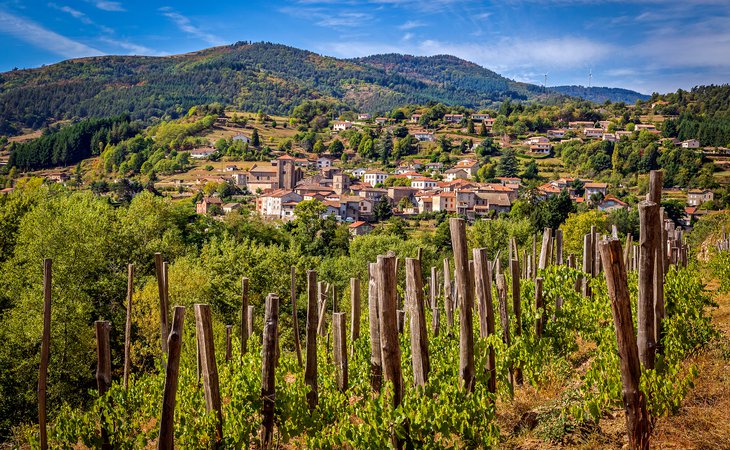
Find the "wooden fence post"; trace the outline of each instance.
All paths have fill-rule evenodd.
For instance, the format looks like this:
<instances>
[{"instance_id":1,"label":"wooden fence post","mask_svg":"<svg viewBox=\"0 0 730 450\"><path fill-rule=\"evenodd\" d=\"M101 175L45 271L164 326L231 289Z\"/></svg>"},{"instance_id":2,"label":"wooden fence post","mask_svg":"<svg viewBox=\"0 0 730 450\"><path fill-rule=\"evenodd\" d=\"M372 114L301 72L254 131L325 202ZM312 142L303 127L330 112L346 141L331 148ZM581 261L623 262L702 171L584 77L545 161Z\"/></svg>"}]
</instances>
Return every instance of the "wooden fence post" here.
<instances>
[{"instance_id":1,"label":"wooden fence post","mask_svg":"<svg viewBox=\"0 0 730 450\"><path fill-rule=\"evenodd\" d=\"M253 305L249 305L248 308L247 320L248 320L247 326L249 338L254 335L254 313L255 309Z\"/></svg>"},{"instance_id":2,"label":"wooden fence post","mask_svg":"<svg viewBox=\"0 0 730 450\"><path fill-rule=\"evenodd\" d=\"M354 356L354 342L360 337L361 305L361 301L360 282L359 278L352 277L354 278L350 278L351 304L351 331L352 353Z\"/></svg>"},{"instance_id":3,"label":"wooden fence post","mask_svg":"<svg viewBox=\"0 0 730 450\"><path fill-rule=\"evenodd\" d=\"M339 312L333 315L333 358L335 365L335 370L339 389L343 392L348 389L348 366L346 336L346 326L345 313Z\"/></svg>"},{"instance_id":4,"label":"wooden fence post","mask_svg":"<svg viewBox=\"0 0 730 450\"><path fill-rule=\"evenodd\" d=\"M111 385L111 361L110 338L110 332L111 324L107 321L95 321L95 327L97 350L97 366L96 375L99 397L103 397ZM102 450L111 450L112 448L109 438L109 431L103 423L101 425Z\"/></svg>"},{"instance_id":5,"label":"wooden fence post","mask_svg":"<svg viewBox=\"0 0 730 450\"><path fill-rule=\"evenodd\" d=\"M222 415L219 382L215 353L210 304L195 304L194 307L196 323L196 334L197 342L200 353L201 367L206 405L206 411L215 413L216 417L215 446L219 446L222 439Z\"/></svg>"},{"instance_id":6,"label":"wooden fence post","mask_svg":"<svg viewBox=\"0 0 730 450\"><path fill-rule=\"evenodd\" d=\"M543 333L545 318L545 314L543 299L543 277L538 277L535 281L535 302L536 314L538 314L536 318L536 337L541 338ZM540 309L544 309L542 313L538 313Z\"/></svg>"},{"instance_id":7,"label":"wooden fence post","mask_svg":"<svg viewBox=\"0 0 730 450\"><path fill-rule=\"evenodd\" d=\"M649 449L649 439L651 428L649 417L646 407L646 397L639 387L641 372L637 344L634 333L630 298L627 281L627 275L622 261L621 246L618 240L602 241L599 246L605 270L605 274L612 310L618 347L623 393L623 402L626 415L627 429L630 449Z\"/></svg>"},{"instance_id":8,"label":"wooden fence post","mask_svg":"<svg viewBox=\"0 0 730 450\"><path fill-rule=\"evenodd\" d=\"M454 304L452 294L451 271L449 265L449 258L444 258L443 266L444 270L444 305L446 316L448 331L448 333L452 333L454 322L454 318L453 314L454 310Z\"/></svg>"},{"instance_id":9,"label":"wooden fence post","mask_svg":"<svg viewBox=\"0 0 730 450\"><path fill-rule=\"evenodd\" d=\"M532 244L532 259L531 257L532 265L532 274L531 272L530 276L532 279L536 278L537 274L537 267L538 263L537 256L537 237L534 233L533 235ZM495 274L499 274L499 271L496 271Z\"/></svg>"},{"instance_id":10,"label":"wooden fence post","mask_svg":"<svg viewBox=\"0 0 730 450\"><path fill-rule=\"evenodd\" d=\"M306 343L305 383L310 389L306 396L307 402L310 410L315 408L318 402L317 369L317 332L318 308L317 273L313 270L307 270L307 297L308 301L307 306Z\"/></svg>"},{"instance_id":11,"label":"wooden fence post","mask_svg":"<svg viewBox=\"0 0 730 450\"><path fill-rule=\"evenodd\" d=\"M240 353L242 358L247 351L248 339L251 333L248 323L249 323L249 303L248 299L249 279L246 277L242 277L241 284L241 295L242 299L241 308L241 322L240 326L241 338L241 346Z\"/></svg>"},{"instance_id":12,"label":"wooden fence post","mask_svg":"<svg viewBox=\"0 0 730 450\"><path fill-rule=\"evenodd\" d=\"M496 277L496 283L498 294L500 321L502 329L502 338L504 343L507 347L511 347L511 340L509 324L509 320L507 300L507 289L506 278L504 274L498 274ZM513 368L510 364L509 371L509 381L511 385L514 382L513 377Z\"/></svg>"},{"instance_id":13,"label":"wooden fence post","mask_svg":"<svg viewBox=\"0 0 730 450\"><path fill-rule=\"evenodd\" d=\"M590 283L593 267L593 261L592 234L590 233L585 235L584 235L583 258L583 271L585 275L583 275L583 297L591 297L591 290Z\"/></svg>"},{"instance_id":14,"label":"wooden fence post","mask_svg":"<svg viewBox=\"0 0 730 450\"><path fill-rule=\"evenodd\" d=\"M625 247L623 251L623 259L625 268L627 272L631 270L630 267L630 261L633 242L633 235L629 232L626 237Z\"/></svg>"},{"instance_id":15,"label":"wooden fence post","mask_svg":"<svg viewBox=\"0 0 730 450\"><path fill-rule=\"evenodd\" d=\"M478 302L478 307L480 318L480 338L486 338L494 334L495 323L491 287L491 278L490 267L486 248L473 249L473 255L475 274L475 283ZM493 346L489 345L488 356L486 365L486 369L489 375L488 386L488 391L494 394L496 391L496 370L495 351Z\"/></svg>"},{"instance_id":16,"label":"wooden fence post","mask_svg":"<svg viewBox=\"0 0 730 450\"><path fill-rule=\"evenodd\" d=\"M325 322L326 307L327 295L324 282L320 281L318 285L319 308L318 319L317 333L321 336L325 336L326 333Z\"/></svg>"},{"instance_id":17,"label":"wooden fence post","mask_svg":"<svg viewBox=\"0 0 730 450\"><path fill-rule=\"evenodd\" d=\"M226 346L225 357L226 363L230 361L232 357L232 325L226 325Z\"/></svg>"},{"instance_id":18,"label":"wooden fence post","mask_svg":"<svg viewBox=\"0 0 730 450\"><path fill-rule=\"evenodd\" d=\"M291 268L291 293L292 315L292 321L295 349L299 366L302 367L302 357L298 319L297 297L296 282L296 267L292 265Z\"/></svg>"},{"instance_id":19,"label":"wooden fence post","mask_svg":"<svg viewBox=\"0 0 730 450\"><path fill-rule=\"evenodd\" d=\"M638 332L637 336L639 359L644 368L653 369L654 365L656 346L654 330L654 295L653 291L654 283L654 265L656 253L656 228L658 221L659 206L654 202L643 201L638 204L640 223L640 250L639 277L639 286L637 308L637 320Z\"/></svg>"},{"instance_id":20,"label":"wooden fence post","mask_svg":"<svg viewBox=\"0 0 730 450\"><path fill-rule=\"evenodd\" d=\"M552 228L545 228L543 234L542 244L538 269L542 270L546 268L549 264L549 257L550 243L552 232Z\"/></svg>"},{"instance_id":21,"label":"wooden fence post","mask_svg":"<svg viewBox=\"0 0 730 450\"><path fill-rule=\"evenodd\" d=\"M474 286L470 276L465 223L464 219L458 218L450 218L449 223L457 275L456 279L458 291L461 303L459 308L460 328L460 366L459 371L462 381L462 387L468 392L472 392L474 388L474 378L475 374L474 363L472 307L474 303Z\"/></svg>"},{"instance_id":22,"label":"wooden fence post","mask_svg":"<svg viewBox=\"0 0 730 450\"><path fill-rule=\"evenodd\" d=\"M438 284L439 286L437 268L433 266L431 268L431 278L429 283L430 301L430 306L432 310L436 310L438 307L437 303L438 291Z\"/></svg>"},{"instance_id":23,"label":"wooden fence post","mask_svg":"<svg viewBox=\"0 0 730 450\"><path fill-rule=\"evenodd\" d=\"M269 294L266 300L265 321L263 335L262 378L262 384L261 395L263 404L262 411L261 448L269 448L272 443L274 427L275 397L275 369L277 365L277 361L279 306L279 299L277 295L273 294Z\"/></svg>"},{"instance_id":24,"label":"wooden fence post","mask_svg":"<svg viewBox=\"0 0 730 450\"><path fill-rule=\"evenodd\" d=\"M556 253L555 257L556 265L563 265L564 260L563 255L563 229L555 229L555 253Z\"/></svg>"},{"instance_id":25,"label":"wooden fence post","mask_svg":"<svg viewBox=\"0 0 730 450\"><path fill-rule=\"evenodd\" d=\"M394 407L399 406L403 395L401 365L401 357L397 326L397 304L395 270L395 256L382 256L378 257L378 272L377 276L379 309L380 315L380 331L383 371L385 380L392 383Z\"/></svg>"},{"instance_id":26,"label":"wooden fence post","mask_svg":"<svg viewBox=\"0 0 730 450\"><path fill-rule=\"evenodd\" d=\"M380 392L382 384L382 351L380 339L380 307L378 299L378 285L377 283L378 263L369 263L368 267L369 271L368 288L369 324L371 351L371 369L370 378L373 391Z\"/></svg>"},{"instance_id":27,"label":"wooden fence post","mask_svg":"<svg viewBox=\"0 0 730 450\"><path fill-rule=\"evenodd\" d=\"M398 309L397 311L396 309L397 325L397 329L399 334L401 334L404 332L405 324L405 318L406 314L405 310Z\"/></svg>"},{"instance_id":28,"label":"wooden fence post","mask_svg":"<svg viewBox=\"0 0 730 450\"><path fill-rule=\"evenodd\" d=\"M181 306L174 306L172 328L168 338L168 361L166 369L166 374L164 386L158 445L158 450L172 450L174 447L174 412L176 404L176 395L178 384L179 367L182 343L185 308Z\"/></svg>"},{"instance_id":29,"label":"wooden fence post","mask_svg":"<svg viewBox=\"0 0 730 450\"><path fill-rule=\"evenodd\" d=\"M520 282L518 273L519 269L518 261L512 260L510 263L511 275L513 312L515 319L515 336L521 336L522 332L521 307L521 303ZM515 382L518 384L522 384L523 378L521 367L517 364L514 368L514 372ZM550 246L550 239L548 239L548 250ZM549 262L549 255L547 260Z\"/></svg>"},{"instance_id":30,"label":"wooden fence post","mask_svg":"<svg viewBox=\"0 0 730 450\"><path fill-rule=\"evenodd\" d=\"M406 272L406 302L409 308L410 322L411 355L414 378L414 384L417 386L424 386L428 380L428 375L430 371L430 362L428 350L428 342L426 330L426 323L423 292L423 286L421 268L421 263L419 259L406 258L405 264Z\"/></svg>"},{"instance_id":31,"label":"wooden fence post","mask_svg":"<svg viewBox=\"0 0 730 450\"><path fill-rule=\"evenodd\" d=\"M653 275L654 312L653 316L654 320L654 341L657 346L661 345L662 328L661 323L665 316L664 295L664 284L666 249L667 234L664 224L664 208L661 208L661 194L663 186L663 171L657 170L651 170L649 176L649 191L646 199L660 206L658 217L656 218L657 224L653 231L656 233L655 240L654 272Z\"/></svg>"},{"instance_id":32,"label":"wooden fence post","mask_svg":"<svg viewBox=\"0 0 730 450\"><path fill-rule=\"evenodd\" d=\"M161 253L155 253L155 266L158 288L158 292L160 304L160 320L162 349L163 355L167 355L167 339L168 335L167 331L168 327L167 302L165 287L166 284L164 266Z\"/></svg>"},{"instance_id":33,"label":"wooden fence post","mask_svg":"<svg viewBox=\"0 0 730 450\"><path fill-rule=\"evenodd\" d=\"M131 355L130 351L131 347L132 308L133 293L134 287L134 278L135 268L134 264L128 264L127 302L125 328L124 355L124 364L123 381L125 390L127 390L130 370L130 361Z\"/></svg>"},{"instance_id":34,"label":"wooden fence post","mask_svg":"<svg viewBox=\"0 0 730 450\"><path fill-rule=\"evenodd\" d=\"M46 403L47 379L50 349L51 304L52 284L52 259L44 259L43 264L43 288L44 298L43 321L43 328L41 344L41 352L39 372L38 391L39 413L40 441L40 446L41 450L47 450L48 446L47 441L47 426Z\"/></svg>"}]
</instances>

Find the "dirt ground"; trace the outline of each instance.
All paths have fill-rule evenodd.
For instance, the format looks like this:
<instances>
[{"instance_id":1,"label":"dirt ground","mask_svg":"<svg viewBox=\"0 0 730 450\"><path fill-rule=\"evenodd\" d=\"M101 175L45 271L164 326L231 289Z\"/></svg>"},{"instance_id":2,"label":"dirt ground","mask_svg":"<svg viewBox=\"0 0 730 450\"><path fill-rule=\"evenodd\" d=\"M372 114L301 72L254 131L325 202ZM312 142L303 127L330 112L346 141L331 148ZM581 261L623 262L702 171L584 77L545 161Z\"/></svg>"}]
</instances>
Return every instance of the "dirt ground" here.
<instances>
[{"instance_id":1,"label":"dirt ground","mask_svg":"<svg viewBox=\"0 0 730 450\"><path fill-rule=\"evenodd\" d=\"M719 306L711 310L713 322L721 333L721 337L702 352L688 359L687 366L696 365L699 374L678 413L670 417L657 419L651 438L651 449L730 449L730 294L718 294L713 297ZM549 442L535 435L534 431L523 431L520 427L530 426L530 414L550 404L561 392L557 382L556 389L543 389L539 392L531 388L523 388L516 393L508 414L498 415L498 421L503 434L512 433L503 444L503 448L520 449L619 449L628 448L624 413L619 410L601 419L599 423L589 429L577 430L560 444ZM713 282L708 285L709 292L717 292L717 283Z\"/></svg>"}]
</instances>

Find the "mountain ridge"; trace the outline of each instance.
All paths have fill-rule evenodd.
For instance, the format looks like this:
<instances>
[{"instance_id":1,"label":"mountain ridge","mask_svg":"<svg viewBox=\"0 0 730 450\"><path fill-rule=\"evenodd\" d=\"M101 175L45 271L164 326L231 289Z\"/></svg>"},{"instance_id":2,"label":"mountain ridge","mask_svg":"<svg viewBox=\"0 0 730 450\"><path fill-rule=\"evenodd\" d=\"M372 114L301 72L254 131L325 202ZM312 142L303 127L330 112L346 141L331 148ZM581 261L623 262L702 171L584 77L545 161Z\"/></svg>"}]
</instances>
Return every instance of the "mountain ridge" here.
<instances>
[{"instance_id":1,"label":"mountain ridge","mask_svg":"<svg viewBox=\"0 0 730 450\"><path fill-rule=\"evenodd\" d=\"M418 56L395 54L374 55L360 58L341 59L275 43L242 41L234 44L209 48L177 55L159 56L98 56L68 60L42 67L0 73L0 134L16 134L23 128L40 128L58 120L92 117L110 117L121 114L143 119L179 117L194 105L216 102L244 110L286 115L306 100L322 100L336 105L336 110L352 110L381 113L406 104L422 104L433 102L476 109L486 108L507 99L526 101L556 99L564 95L535 85L514 81L472 62L450 55Z\"/></svg>"}]
</instances>

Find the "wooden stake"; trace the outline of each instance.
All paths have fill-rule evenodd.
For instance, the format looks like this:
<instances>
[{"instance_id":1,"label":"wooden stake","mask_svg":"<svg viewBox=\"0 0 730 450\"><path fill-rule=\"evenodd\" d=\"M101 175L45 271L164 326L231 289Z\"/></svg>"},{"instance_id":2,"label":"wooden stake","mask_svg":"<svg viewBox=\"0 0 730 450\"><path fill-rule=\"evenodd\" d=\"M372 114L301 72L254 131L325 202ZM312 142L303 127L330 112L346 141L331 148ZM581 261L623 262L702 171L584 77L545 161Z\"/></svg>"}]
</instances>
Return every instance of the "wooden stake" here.
<instances>
[{"instance_id":1,"label":"wooden stake","mask_svg":"<svg viewBox=\"0 0 730 450\"><path fill-rule=\"evenodd\" d=\"M360 284L359 278L350 278L351 304L351 312L352 316L351 327L351 340L353 344L352 351L354 355L354 343L360 336L361 307Z\"/></svg>"},{"instance_id":2,"label":"wooden stake","mask_svg":"<svg viewBox=\"0 0 730 450\"><path fill-rule=\"evenodd\" d=\"M405 264L406 272L406 301L409 308L410 318L411 355L414 378L414 385L419 386L424 386L428 380L428 375L430 371L430 363L428 349L428 342L426 330L426 323L423 292L423 286L421 268L421 263L419 259L406 258Z\"/></svg>"},{"instance_id":3,"label":"wooden stake","mask_svg":"<svg viewBox=\"0 0 730 450\"><path fill-rule=\"evenodd\" d=\"M536 335L539 339L542 337L544 325L545 315L543 299L543 277L538 277L535 281L535 305L537 318L536 319ZM539 313L539 309L543 309L543 313Z\"/></svg>"},{"instance_id":4,"label":"wooden stake","mask_svg":"<svg viewBox=\"0 0 730 450\"><path fill-rule=\"evenodd\" d=\"M397 315L397 325L398 333L401 334L404 332L405 322L405 310L400 309L396 311Z\"/></svg>"},{"instance_id":5,"label":"wooden stake","mask_svg":"<svg viewBox=\"0 0 730 450\"><path fill-rule=\"evenodd\" d=\"M377 276L379 309L380 315L380 331L382 355L383 372L386 381L392 383L394 408L398 406L401 402L403 394L401 366L401 357L397 326L397 305L395 271L395 256L378 256L378 271Z\"/></svg>"},{"instance_id":6,"label":"wooden stake","mask_svg":"<svg viewBox=\"0 0 730 450\"><path fill-rule=\"evenodd\" d=\"M302 357L298 319L297 297L296 282L296 267L292 265L291 268L291 293L292 315L292 324L293 328L295 349L299 366L302 367Z\"/></svg>"},{"instance_id":7,"label":"wooden stake","mask_svg":"<svg viewBox=\"0 0 730 450\"><path fill-rule=\"evenodd\" d=\"M475 374L474 363L472 307L474 303L474 286L469 271L469 264L467 248L465 220L460 218L450 218L449 223L457 275L456 279L459 296L461 303L459 308L460 328L460 366L459 371L462 382L462 387L468 392L472 392L474 388L474 378Z\"/></svg>"},{"instance_id":8,"label":"wooden stake","mask_svg":"<svg viewBox=\"0 0 730 450\"><path fill-rule=\"evenodd\" d=\"M225 357L226 363L230 361L232 357L232 325L226 325L226 350Z\"/></svg>"},{"instance_id":9,"label":"wooden stake","mask_svg":"<svg viewBox=\"0 0 730 450\"><path fill-rule=\"evenodd\" d=\"M552 228L545 228L543 235L542 244L538 269L543 271L549 264L549 257L550 243L552 232Z\"/></svg>"},{"instance_id":10,"label":"wooden stake","mask_svg":"<svg viewBox=\"0 0 730 450\"><path fill-rule=\"evenodd\" d=\"M592 234L591 233L584 235L583 260L583 271L585 275L583 275L583 297L591 297L591 292L590 281L592 273L593 267L593 263L592 259L593 255L592 240Z\"/></svg>"},{"instance_id":11,"label":"wooden stake","mask_svg":"<svg viewBox=\"0 0 730 450\"><path fill-rule=\"evenodd\" d=\"M170 450L174 449L174 412L176 404L176 395L178 384L179 367L182 343L185 308L181 306L175 306L173 313L173 319L172 328L168 338L168 360L163 395L162 412L161 416L158 443L158 450Z\"/></svg>"},{"instance_id":12,"label":"wooden stake","mask_svg":"<svg viewBox=\"0 0 730 450\"><path fill-rule=\"evenodd\" d=\"M134 278L135 268L134 264L128 264L127 298L126 320L125 325L124 357L124 368L123 381L125 390L127 390L131 363L130 360L131 355L130 351L131 345L132 310L132 305L134 285Z\"/></svg>"},{"instance_id":13,"label":"wooden stake","mask_svg":"<svg viewBox=\"0 0 730 450\"><path fill-rule=\"evenodd\" d=\"M656 345L654 330L654 295L653 291L654 283L654 265L656 253L656 227L658 223L659 206L654 202L643 201L638 204L640 223L640 252L639 275L639 288L637 308L637 319L638 333L637 337L639 358L643 367L647 369L654 369Z\"/></svg>"},{"instance_id":14,"label":"wooden stake","mask_svg":"<svg viewBox=\"0 0 730 450\"><path fill-rule=\"evenodd\" d=\"M454 304L452 294L451 271L449 265L449 258L444 258L443 266L444 268L444 306L447 320L448 332L451 334L454 326Z\"/></svg>"},{"instance_id":15,"label":"wooden stake","mask_svg":"<svg viewBox=\"0 0 730 450\"><path fill-rule=\"evenodd\" d=\"M564 258L563 257L563 229L555 229L555 241L556 265L563 265Z\"/></svg>"},{"instance_id":16,"label":"wooden stake","mask_svg":"<svg viewBox=\"0 0 730 450\"><path fill-rule=\"evenodd\" d=\"M310 411L314 409L318 402L317 369L317 328L318 312L317 275L316 271L307 270L307 297L308 301L307 308L306 339L306 355L305 378L305 383L310 389L306 396L307 401Z\"/></svg>"},{"instance_id":17,"label":"wooden stake","mask_svg":"<svg viewBox=\"0 0 730 450\"><path fill-rule=\"evenodd\" d=\"M43 264L43 286L44 298L43 321L43 328L41 344L41 352L38 387L39 416L40 438L40 446L41 450L47 450L48 446L47 441L47 426L46 403L47 380L49 360L50 348L51 304L52 284L52 259L44 259Z\"/></svg>"},{"instance_id":18,"label":"wooden stake","mask_svg":"<svg viewBox=\"0 0 730 450\"><path fill-rule=\"evenodd\" d=\"M255 310L253 305L249 305L248 308L247 320L248 320L247 326L248 332L249 337L254 335L254 312Z\"/></svg>"},{"instance_id":19,"label":"wooden stake","mask_svg":"<svg viewBox=\"0 0 730 450\"><path fill-rule=\"evenodd\" d=\"M626 415L627 429L630 449L649 449L649 438L651 430L651 425L646 406L646 397L639 387L641 372L632 318L630 297L628 288L626 271L623 264L620 244L618 240L602 241L599 246L605 270L605 274L612 310L618 347L623 391L623 402Z\"/></svg>"},{"instance_id":20,"label":"wooden stake","mask_svg":"<svg viewBox=\"0 0 730 450\"><path fill-rule=\"evenodd\" d=\"M111 366L110 333L111 324L107 321L95 321L95 327L97 350L97 366L96 375L99 397L103 397L106 393L111 385ZM101 448L104 450L111 450L112 448L109 438L109 432L100 417L101 427L101 437L102 443ZM105 417L102 412L101 417Z\"/></svg>"},{"instance_id":21,"label":"wooden stake","mask_svg":"<svg viewBox=\"0 0 730 450\"><path fill-rule=\"evenodd\" d=\"M515 319L515 336L521 336L522 332L521 309L521 301L519 273L519 266L518 261L512 259L510 266L511 272L512 296L513 312ZM522 384L523 378L521 369L518 364L514 369L515 382L518 384ZM549 245L550 240L548 238L548 249L550 244Z\"/></svg>"},{"instance_id":22,"label":"wooden stake","mask_svg":"<svg viewBox=\"0 0 730 450\"><path fill-rule=\"evenodd\" d=\"M382 351L380 339L380 308L378 298L378 287L377 283L378 263L369 263L368 301L369 305L369 325L371 349L371 370L370 377L372 390L377 392L381 391L383 370L382 365Z\"/></svg>"},{"instance_id":23,"label":"wooden stake","mask_svg":"<svg viewBox=\"0 0 730 450\"><path fill-rule=\"evenodd\" d=\"M475 274L475 282L479 313L480 317L480 338L487 338L494 334L495 322L491 286L491 279L490 266L485 247L477 249L473 249L473 255ZM489 375L488 388L489 392L494 394L496 391L496 370L495 351L493 346L489 345L489 351L486 365L486 369Z\"/></svg>"},{"instance_id":24,"label":"wooden stake","mask_svg":"<svg viewBox=\"0 0 730 450\"><path fill-rule=\"evenodd\" d=\"M196 334L198 346L200 351L201 367L203 382L206 407L207 412L213 412L216 416L215 445L219 446L222 439L222 415L218 373L215 355L211 310L209 304L195 304L194 307L196 323Z\"/></svg>"},{"instance_id":25,"label":"wooden stake","mask_svg":"<svg viewBox=\"0 0 730 450\"><path fill-rule=\"evenodd\" d=\"M269 448L272 444L274 428L275 398L275 371L278 357L277 352L279 309L279 299L277 295L273 294L269 294L266 300L265 321L263 335L262 380L261 398L263 403L262 410L261 448Z\"/></svg>"},{"instance_id":26,"label":"wooden stake","mask_svg":"<svg viewBox=\"0 0 730 450\"><path fill-rule=\"evenodd\" d=\"M158 288L158 292L160 304L160 321L162 349L163 355L167 355L168 319L167 311L168 311L165 287L165 278L164 267L161 253L155 253L155 266Z\"/></svg>"},{"instance_id":27,"label":"wooden stake","mask_svg":"<svg viewBox=\"0 0 730 450\"><path fill-rule=\"evenodd\" d=\"M326 306L327 296L326 291L324 287L324 282L319 281L318 285L319 303L318 325L317 328L317 333L321 336L325 336L326 332L325 326L325 322Z\"/></svg>"},{"instance_id":28,"label":"wooden stake","mask_svg":"<svg viewBox=\"0 0 730 450\"><path fill-rule=\"evenodd\" d=\"M253 318L249 316L248 294L249 280L247 277L242 277L241 284L241 296L242 300L241 307L241 321L240 325L241 339L241 346L240 353L241 359L246 352L247 352L248 340L251 334L251 330L249 326L249 320Z\"/></svg>"},{"instance_id":29,"label":"wooden stake","mask_svg":"<svg viewBox=\"0 0 730 450\"><path fill-rule=\"evenodd\" d=\"M343 392L347 390L348 386L348 366L346 336L346 326L345 313L340 312L333 315L333 344L335 369L338 387Z\"/></svg>"}]
</instances>

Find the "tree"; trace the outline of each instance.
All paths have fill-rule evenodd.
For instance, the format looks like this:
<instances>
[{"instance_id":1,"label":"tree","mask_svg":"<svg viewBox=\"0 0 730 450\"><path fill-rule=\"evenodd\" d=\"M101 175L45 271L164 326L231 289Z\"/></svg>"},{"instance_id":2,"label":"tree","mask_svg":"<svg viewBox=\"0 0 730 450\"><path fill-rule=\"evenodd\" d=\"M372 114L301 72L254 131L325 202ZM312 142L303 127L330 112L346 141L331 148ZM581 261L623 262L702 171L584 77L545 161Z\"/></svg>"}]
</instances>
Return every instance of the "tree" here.
<instances>
[{"instance_id":1,"label":"tree","mask_svg":"<svg viewBox=\"0 0 730 450\"><path fill-rule=\"evenodd\" d=\"M469 134L473 134L475 133L475 129L474 124L471 118L467 120L467 133Z\"/></svg>"},{"instance_id":2,"label":"tree","mask_svg":"<svg viewBox=\"0 0 730 450\"><path fill-rule=\"evenodd\" d=\"M522 179L529 180L534 180L539 179L539 171L535 160L531 160L529 164L526 167L521 176Z\"/></svg>"},{"instance_id":3,"label":"tree","mask_svg":"<svg viewBox=\"0 0 730 450\"><path fill-rule=\"evenodd\" d=\"M439 148L442 153L450 153L451 149L451 140L445 135L441 135L440 139L439 140Z\"/></svg>"},{"instance_id":4,"label":"tree","mask_svg":"<svg viewBox=\"0 0 730 450\"><path fill-rule=\"evenodd\" d=\"M486 123L483 121L480 126L479 132L479 136L486 137L488 134Z\"/></svg>"},{"instance_id":5,"label":"tree","mask_svg":"<svg viewBox=\"0 0 730 450\"><path fill-rule=\"evenodd\" d=\"M514 150L510 149L505 150L500 158L496 168L496 172L499 177L516 177L518 174L518 162Z\"/></svg>"},{"instance_id":6,"label":"tree","mask_svg":"<svg viewBox=\"0 0 730 450\"><path fill-rule=\"evenodd\" d=\"M318 155L320 155L325 152L325 147L322 141L321 140L317 140L314 145L313 148L313 152Z\"/></svg>"},{"instance_id":7,"label":"tree","mask_svg":"<svg viewBox=\"0 0 730 450\"><path fill-rule=\"evenodd\" d=\"M338 139L334 139L329 146L329 151L333 156L338 157L344 152L344 144Z\"/></svg>"},{"instance_id":8,"label":"tree","mask_svg":"<svg viewBox=\"0 0 730 450\"><path fill-rule=\"evenodd\" d=\"M258 148L261 144L260 138L257 129L254 129L252 134L251 141L251 145L256 148Z\"/></svg>"},{"instance_id":9,"label":"tree","mask_svg":"<svg viewBox=\"0 0 730 450\"><path fill-rule=\"evenodd\" d=\"M331 245L331 241L335 239L337 225L333 216L323 217L327 210L326 206L317 200L306 200L299 203L295 206L294 213L296 217L289 225L291 230L292 244L299 253L310 256L325 256L339 253L339 249Z\"/></svg>"},{"instance_id":10,"label":"tree","mask_svg":"<svg viewBox=\"0 0 730 450\"><path fill-rule=\"evenodd\" d=\"M607 222L605 214L596 210L593 210L582 213L571 213L560 227L563 231L563 238L565 253L568 254L572 253L576 255L577 261L582 261L583 245L583 237L591 231L591 226L596 226L598 233L605 233L607 230Z\"/></svg>"},{"instance_id":11,"label":"tree","mask_svg":"<svg viewBox=\"0 0 730 450\"><path fill-rule=\"evenodd\" d=\"M387 196L383 195L376 201L373 207L373 215L376 221L380 221L388 219L392 216L392 207L389 200Z\"/></svg>"}]
</instances>

